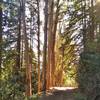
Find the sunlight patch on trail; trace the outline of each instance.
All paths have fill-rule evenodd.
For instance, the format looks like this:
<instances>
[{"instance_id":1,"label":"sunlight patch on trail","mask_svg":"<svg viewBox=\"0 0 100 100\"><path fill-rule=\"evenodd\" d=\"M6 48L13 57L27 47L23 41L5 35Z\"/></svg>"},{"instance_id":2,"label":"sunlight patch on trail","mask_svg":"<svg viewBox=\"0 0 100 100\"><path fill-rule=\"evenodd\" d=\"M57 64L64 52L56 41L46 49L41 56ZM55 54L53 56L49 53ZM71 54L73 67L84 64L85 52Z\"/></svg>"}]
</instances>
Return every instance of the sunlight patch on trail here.
<instances>
[{"instance_id":1,"label":"sunlight patch on trail","mask_svg":"<svg viewBox=\"0 0 100 100\"><path fill-rule=\"evenodd\" d=\"M62 90L63 91L68 90L77 89L77 87L51 87L50 90Z\"/></svg>"}]
</instances>

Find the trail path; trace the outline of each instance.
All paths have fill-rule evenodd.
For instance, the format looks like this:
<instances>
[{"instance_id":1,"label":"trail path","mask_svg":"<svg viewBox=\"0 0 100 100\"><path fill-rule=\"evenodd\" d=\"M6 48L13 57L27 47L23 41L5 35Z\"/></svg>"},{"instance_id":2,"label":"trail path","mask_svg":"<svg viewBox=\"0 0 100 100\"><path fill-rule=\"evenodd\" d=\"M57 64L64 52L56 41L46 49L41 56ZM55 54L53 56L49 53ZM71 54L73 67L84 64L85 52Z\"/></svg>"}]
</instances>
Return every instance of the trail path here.
<instances>
[{"instance_id":1,"label":"trail path","mask_svg":"<svg viewBox=\"0 0 100 100\"><path fill-rule=\"evenodd\" d=\"M46 96L42 96L39 100L75 100L74 95L74 93L78 92L77 91L77 89L73 89L69 88L71 89L65 88L61 88L63 89L60 88L58 89L54 89L52 93L48 93Z\"/></svg>"}]
</instances>

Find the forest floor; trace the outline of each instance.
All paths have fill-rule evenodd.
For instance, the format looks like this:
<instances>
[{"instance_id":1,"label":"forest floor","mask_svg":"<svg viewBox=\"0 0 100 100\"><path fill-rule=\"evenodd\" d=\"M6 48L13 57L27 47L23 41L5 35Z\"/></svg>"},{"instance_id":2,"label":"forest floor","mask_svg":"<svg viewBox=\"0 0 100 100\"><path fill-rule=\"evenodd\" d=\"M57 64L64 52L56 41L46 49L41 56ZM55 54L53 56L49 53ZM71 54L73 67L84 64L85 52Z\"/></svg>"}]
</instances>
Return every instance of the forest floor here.
<instances>
[{"instance_id":1,"label":"forest floor","mask_svg":"<svg viewBox=\"0 0 100 100\"><path fill-rule=\"evenodd\" d=\"M44 96L40 96L42 97L38 99L41 100L75 100L74 96L76 92L77 94L78 90L77 88L73 89L75 88L68 88L70 89L66 88L62 88L56 89L58 88L54 89L53 90L53 91L46 94L48 95Z\"/></svg>"}]
</instances>

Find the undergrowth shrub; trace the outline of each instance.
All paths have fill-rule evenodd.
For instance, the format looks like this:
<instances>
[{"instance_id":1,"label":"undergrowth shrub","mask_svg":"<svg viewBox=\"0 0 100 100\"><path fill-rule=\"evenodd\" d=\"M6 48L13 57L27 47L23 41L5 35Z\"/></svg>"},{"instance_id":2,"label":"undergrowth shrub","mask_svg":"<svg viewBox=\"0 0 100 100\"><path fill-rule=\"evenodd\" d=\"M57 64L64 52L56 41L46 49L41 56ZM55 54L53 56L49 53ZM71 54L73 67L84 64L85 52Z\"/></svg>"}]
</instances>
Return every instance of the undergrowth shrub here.
<instances>
[{"instance_id":1,"label":"undergrowth shrub","mask_svg":"<svg viewBox=\"0 0 100 100\"><path fill-rule=\"evenodd\" d=\"M79 66L77 70L77 76L76 80L78 83L80 89L87 94L94 90L94 89L98 87L99 89L100 87L100 53L92 52L84 52L80 55L80 59Z\"/></svg>"},{"instance_id":2,"label":"undergrowth shrub","mask_svg":"<svg viewBox=\"0 0 100 100\"><path fill-rule=\"evenodd\" d=\"M76 93L74 94L75 100L87 100L87 97L84 95L80 93Z\"/></svg>"},{"instance_id":3,"label":"undergrowth shrub","mask_svg":"<svg viewBox=\"0 0 100 100\"><path fill-rule=\"evenodd\" d=\"M22 79L26 79L22 77L24 76L19 76L22 74L18 75L15 75L11 76L7 79L3 80L0 81L0 100L37 100L37 95L34 94L34 95L28 98L25 96L25 83L23 83ZM35 91L32 93L37 93L37 85L36 80L32 80L32 84L33 86L32 90ZM34 76L35 75L31 76L34 77Z\"/></svg>"}]
</instances>

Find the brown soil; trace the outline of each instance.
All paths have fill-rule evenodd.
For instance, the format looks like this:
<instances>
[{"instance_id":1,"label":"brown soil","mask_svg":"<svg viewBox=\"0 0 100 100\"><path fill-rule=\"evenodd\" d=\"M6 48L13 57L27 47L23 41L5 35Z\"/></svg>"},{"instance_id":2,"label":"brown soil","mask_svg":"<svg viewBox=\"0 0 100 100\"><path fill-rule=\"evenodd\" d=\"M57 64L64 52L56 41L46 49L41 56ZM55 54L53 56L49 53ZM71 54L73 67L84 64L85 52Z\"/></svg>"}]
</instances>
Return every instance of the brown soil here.
<instances>
[{"instance_id":1,"label":"brown soil","mask_svg":"<svg viewBox=\"0 0 100 100\"><path fill-rule=\"evenodd\" d=\"M45 96L40 96L42 97L38 99L40 100L75 100L74 97L74 93L78 92L77 91L77 89L73 89L71 90L55 90L51 93L49 93Z\"/></svg>"}]
</instances>

